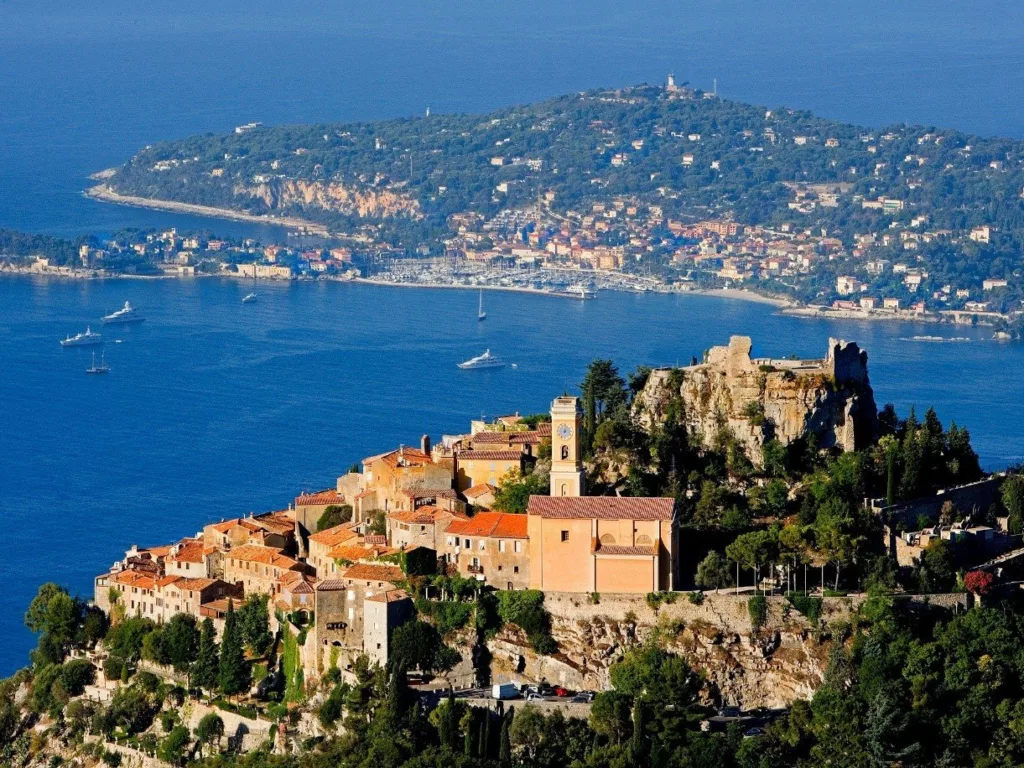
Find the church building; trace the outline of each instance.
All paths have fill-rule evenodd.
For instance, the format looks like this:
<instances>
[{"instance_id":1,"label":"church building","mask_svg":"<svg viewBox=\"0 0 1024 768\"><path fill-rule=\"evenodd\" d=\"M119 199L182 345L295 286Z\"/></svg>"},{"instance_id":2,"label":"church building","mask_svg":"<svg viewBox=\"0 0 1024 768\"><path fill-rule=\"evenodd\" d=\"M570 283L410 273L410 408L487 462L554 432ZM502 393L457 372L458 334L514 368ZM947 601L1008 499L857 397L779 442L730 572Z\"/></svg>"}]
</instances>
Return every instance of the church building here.
<instances>
[{"instance_id":1,"label":"church building","mask_svg":"<svg viewBox=\"0 0 1024 768\"><path fill-rule=\"evenodd\" d=\"M530 561L530 587L547 591L626 593L645 593L673 589L677 581L678 533L674 499L607 496L585 496L585 479L580 438L583 417L577 397L561 396L552 403L552 466L550 474L550 496L531 496L528 506L528 530Z\"/></svg>"}]
</instances>

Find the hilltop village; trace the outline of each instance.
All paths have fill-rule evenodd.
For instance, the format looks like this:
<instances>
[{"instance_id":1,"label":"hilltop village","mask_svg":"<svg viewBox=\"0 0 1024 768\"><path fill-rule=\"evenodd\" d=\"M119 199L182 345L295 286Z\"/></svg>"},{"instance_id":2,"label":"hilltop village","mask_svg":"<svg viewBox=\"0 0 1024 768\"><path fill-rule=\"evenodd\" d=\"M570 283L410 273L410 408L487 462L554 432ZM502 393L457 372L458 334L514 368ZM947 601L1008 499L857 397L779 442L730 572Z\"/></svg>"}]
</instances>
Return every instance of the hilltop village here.
<instances>
[{"instance_id":1,"label":"hilltop village","mask_svg":"<svg viewBox=\"0 0 1024 768\"><path fill-rule=\"evenodd\" d=\"M760 749L784 756L764 765L791 764L827 749L816 728L847 719L818 703L829 696L867 697L875 642L910 656L890 662L908 670L886 708L918 690L913 716L926 721L937 697L961 682L913 666L938 662L944 632L981 636L1014 619L1024 555L1024 475L982 473L965 429L876 406L864 352L853 342L831 339L822 359L753 358L750 338L735 337L684 367L619 373L609 360L594 361L575 395L555 396L547 413L474 420L467 431L366 457L324 490L299 493L285 509L212 521L182 540L133 547L95 578L91 599L75 599L55 584L43 585L25 620L41 637L30 668L0 684L0 754L13 765L228 761L246 765L290 765L299 757L337 766L332 749L374 762L362 750L398 749L381 764L406 765L418 742L442 763L456 753L474 765L541 765L531 745L548 743L555 764L566 764L563 728L583 733L575 759L621 749L630 733L645 753L682 732L686 749L727 749L726 765L760 765L731 757ZM934 749L988 749L975 737L947 736ZM976 695L1011 697L1006 686Z\"/></svg>"}]
</instances>

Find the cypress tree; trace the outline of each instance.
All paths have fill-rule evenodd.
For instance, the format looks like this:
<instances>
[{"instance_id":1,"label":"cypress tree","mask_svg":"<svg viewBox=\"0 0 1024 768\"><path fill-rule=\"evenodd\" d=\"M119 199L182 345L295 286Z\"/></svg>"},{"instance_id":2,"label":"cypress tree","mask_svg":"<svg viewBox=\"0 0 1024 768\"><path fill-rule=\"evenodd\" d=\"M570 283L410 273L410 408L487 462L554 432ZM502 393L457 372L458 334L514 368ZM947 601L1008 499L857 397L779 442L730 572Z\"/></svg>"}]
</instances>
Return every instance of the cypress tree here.
<instances>
[{"instance_id":1,"label":"cypress tree","mask_svg":"<svg viewBox=\"0 0 1024 768\"><path fill-rule=\"evenodd\" d=\"M632 714L633 726L633 731L630 744L630 751L634 764L638 765L642 762L644 753L644 733L643 710L641 701L638 695L635 700Z\"/></svg>"},{"instance_id":2,"label":"cypress tree","mask_svg":"<svg viewBox=\"0 0 1024 768\"><path fill-rule=\"evenodd\" d=\"M479 732L478 756L482 759L486 759L488 755L488 748L490 725L490 712L486 709L482 713L483 722Z\"/></svg>"},{"instance_id":3,"label":"cypress tree","mask_svg":"<svg viewBox=\"0 0 1024 768\"><path fill-rule=\"evenodd\" d=\"M228 607L222 639L219 669L219 681L221 692L226 695L234 695L243 691L248 687L250 678L250 671L244 657L242 636L233 607L233 602L229 600Z\"/></svg>"},{"instance_id":4,"label":"cypress tree","mask_svg":"<svg viewBox=\"0 0 1024 768\"><path fill-rule=\"evenodd\" d=\"M501 768L509 768L512 764L512 756L510 734L510 729L514 714L514 708L510 707L504 715L500 732L498 761Z\"/></svg>"},{"instance_id":5,"label":"cypress tree","mask_svg":"<svg viewBox=\"0 0 1024 768\"><path fill-rule=\"evenodd\" d=\"M208 692L217 689L219 682L219 656L215 636L215 631L211 618L205 618L201 625L198 655L191 672L192 683L199 688Z\"/></svg>"}]
</instances>

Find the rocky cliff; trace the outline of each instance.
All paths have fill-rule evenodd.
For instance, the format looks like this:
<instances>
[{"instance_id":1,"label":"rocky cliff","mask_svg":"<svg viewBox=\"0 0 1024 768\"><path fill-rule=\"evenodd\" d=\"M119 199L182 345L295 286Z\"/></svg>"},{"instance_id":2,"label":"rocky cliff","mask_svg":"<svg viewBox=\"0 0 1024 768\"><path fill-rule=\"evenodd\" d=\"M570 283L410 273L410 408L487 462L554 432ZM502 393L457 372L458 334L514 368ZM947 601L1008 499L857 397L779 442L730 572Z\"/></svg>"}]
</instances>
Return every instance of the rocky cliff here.
<instances>
[{"instance_id":1,"label":"rocky cliff","mask_svg":"<svg viewBox=\"0 0 1024 768\"><path fill-rule=\"evenodd\" d=\"M359 188L332 181L310 181L299 179L275 179L267 182L234 185L233 192L236 196L245 196L261 200L270 210L295 209L317 209L364 217L380 218L419 215L419 202L408 195L391 189Z\"/></svg>"},{"instance_id":2,"label":"rocky cliff","mask_svg":"<svg viewBox=\"0 0 1024 768\"><path fill-rule=\"evenodd\" d=\"M662 605L656 613L637 595L602 595L595 605L587 594L547 593L544 602L552 618L552 630L560 651L549 658L530 651L524 635L513 627L506 628L488 643L493 681L546 681L576 689L603 690L610 687L609 670L628 650L656 637L666 649L685 657L707 680L701 695L705 702L717 705L736 705L744 708L789 706L797 698L809 699L822 681L833 642L780 598L769 598L769 616L764 626L756 630L751 626L747 606L748 596L707 594L702 605L692 605L682 593L672 605ZM822 623L848 620L850 602L837 599L825 601Z\"/></svg>"},{"instance_id":3,"label":"rocky cliff","mask_svg":"<svg viewBox=\"0 0 1024 768\"><path fill-rule=\"evenodd\" d=\"M681 403L687 428L694 442L708 446L721 429L726 428L738 439L756 465L762 461L762 445L773 437L784 444L813 433L821 447L854 450L870 444L877 426L877 410L867 372L867 354L854 343L831 339L824 360L754 359L750 357L751 345L750 337L732 337L728 346L711 348L703 363L683 368L654 370L636 403L636 414L648 429L663 421L668 406L675 397Z\"/></svg>"}]
</instances>

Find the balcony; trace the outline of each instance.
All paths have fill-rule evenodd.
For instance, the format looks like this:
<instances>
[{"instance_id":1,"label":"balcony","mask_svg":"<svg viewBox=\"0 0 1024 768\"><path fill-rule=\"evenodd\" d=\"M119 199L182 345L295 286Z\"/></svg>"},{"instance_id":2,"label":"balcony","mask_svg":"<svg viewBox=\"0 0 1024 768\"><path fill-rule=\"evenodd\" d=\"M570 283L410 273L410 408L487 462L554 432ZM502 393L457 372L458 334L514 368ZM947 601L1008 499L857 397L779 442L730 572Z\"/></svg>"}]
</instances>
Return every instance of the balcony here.
<instances>
[{"instance_id":1,"label":"balcony","mask_svg":"<svg viewBox=\"0 0 1024 768\"><path fill-rule=\"evenodd\" d=\"M469 564L467 568L468 573L476 575L484 575L484 569L482 565Z\"/></svg>"}]
</instances>

